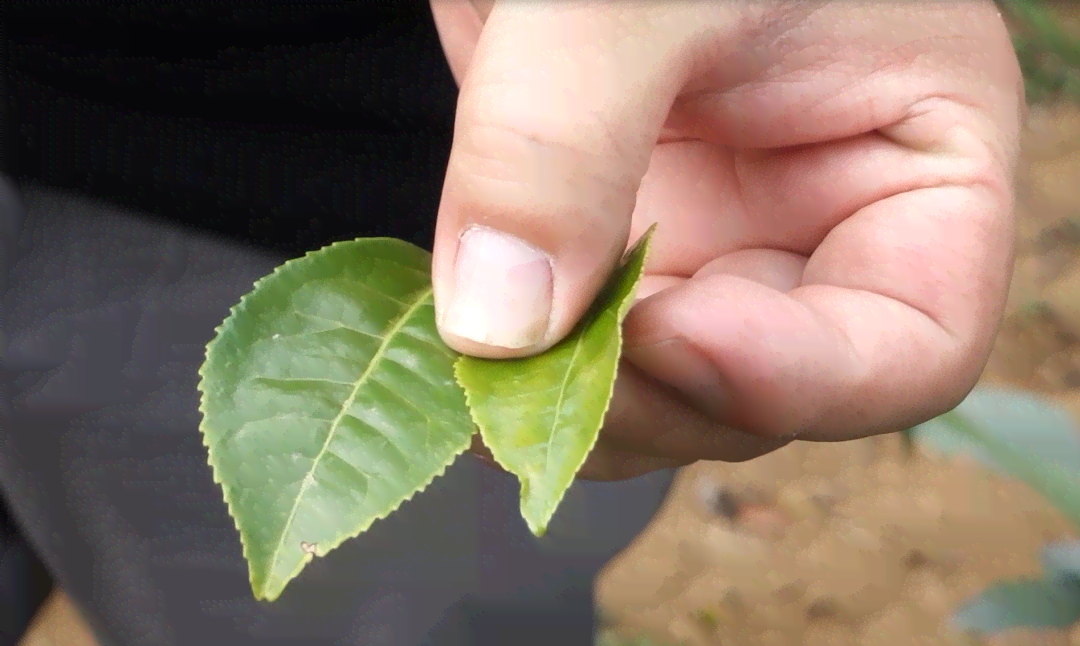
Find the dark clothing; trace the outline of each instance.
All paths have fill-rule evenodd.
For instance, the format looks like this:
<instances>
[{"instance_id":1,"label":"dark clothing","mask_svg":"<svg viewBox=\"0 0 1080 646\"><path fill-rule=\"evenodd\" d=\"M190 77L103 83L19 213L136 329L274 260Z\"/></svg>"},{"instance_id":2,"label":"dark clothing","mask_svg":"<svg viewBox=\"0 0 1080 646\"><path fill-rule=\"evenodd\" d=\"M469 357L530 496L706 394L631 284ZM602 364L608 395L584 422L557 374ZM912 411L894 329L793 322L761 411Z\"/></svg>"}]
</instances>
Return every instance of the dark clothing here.
<instances>
[{"instance_id":1,"label":"dark clothing","mask_svg":"<svg viewBox=\"0 0 1080 646\"><path fill-rule=\"evenodd\" d=\"M268 2L56 2L29 0L5 3L11 126L7 131L9 163L14 174L152 212L171 220L293 256L343 237L389 235L429 246L451 137L456 88L443 56L428 5L422 0L298 3Z\"/></svg>"},{"instance_id":2,"label":"dark clothing","mask_svg":"<svg viewBox=\"0 0 1080 646\"><path fill-rule=\"evenodd\" d=\"M253 282L284 260L338 239L386 234L429 247L450 142L455 94L426 2L406 0L316 3L60 3L32 0L5 3L4 172L22 186L24 210L8 185L0 187L0 234L3 238L3 423L0 427L0 491L26 537L64 589L80 603L106 646L249 644L461 645L591 643L591 583L599 568L641 530L662 501L673 474L664 472L622 483L575 483L544 540L533 539L519 516L517 480L465 455L428 489L395 513L308 567L272 605L252 598L237 534L211 475L198 431L196 370L215 327Z\"/></svg>"}]
</instances>

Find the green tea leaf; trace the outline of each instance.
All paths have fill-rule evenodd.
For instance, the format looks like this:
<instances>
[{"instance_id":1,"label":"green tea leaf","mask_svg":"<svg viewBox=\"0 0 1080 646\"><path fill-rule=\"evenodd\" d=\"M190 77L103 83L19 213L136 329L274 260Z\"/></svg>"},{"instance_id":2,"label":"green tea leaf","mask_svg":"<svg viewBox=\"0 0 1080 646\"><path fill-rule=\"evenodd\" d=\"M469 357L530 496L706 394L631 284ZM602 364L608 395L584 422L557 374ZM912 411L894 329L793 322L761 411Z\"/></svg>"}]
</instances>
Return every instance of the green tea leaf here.
<instances>
[{"instance_id":1,"label":"green tea leaf","mask_svg":"<svg viewBox=\"0 0 1080 646\"><path fill-rule=\"evenodd\" d=\"M200 373L202 431L210 462L240 535L255 597L273 601L314 556L322 556L389 513L426 486L466 449L475 430L452 369L457 354L445 346L436 331L430 276L430 254L405 242L391 239L365 239L334 244L283 265L255 284L218 329Z\"/></svg>"},{"instance_id":2,"label":"green tea leaf","mask_svg":"<svg viewBox=\"0 0 1080 646\"><path fill-rule=\"evenodd\" d=\"M521 512L533 534L543 535L554 512L595 443L610 402L622 347L622 322L632 305L643 270L653 225L626 255L625 260L591 308L568 337L543 354L520 359L493 360L462 356L454 367L457 380L464 387L470 411L491 454L502 467L518 476L521 483Z\"/></svg>"}]
</instances>

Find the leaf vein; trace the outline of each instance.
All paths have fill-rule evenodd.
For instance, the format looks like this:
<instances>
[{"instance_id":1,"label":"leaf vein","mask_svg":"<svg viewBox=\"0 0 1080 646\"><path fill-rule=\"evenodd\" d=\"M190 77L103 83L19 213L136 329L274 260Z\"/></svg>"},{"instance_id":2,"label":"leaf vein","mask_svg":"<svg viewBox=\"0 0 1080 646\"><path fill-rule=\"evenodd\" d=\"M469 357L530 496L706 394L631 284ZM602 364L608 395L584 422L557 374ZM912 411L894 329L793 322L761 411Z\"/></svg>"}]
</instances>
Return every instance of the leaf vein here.
<instances>
[{"instance_id":1,"label":"leaf vein","mask_svg":"<svg viewBox=\"0 0 1080 646\"><path fill-rule=\"evenodd\" d=\"M276 377L268 375L254 374L249 378L252 380L288 383L306 383L310 382L319 383L325 383L338 385L353 386L355 383L345 381L316 377Z\"/></svg>"},{"instance_id":2,"label":"leaf vein","mask_svg":"<svg viewBox=\"0 0 1080 646\"><path fill-rule=\"evenodd\" d=\"M412 401L386 383L377 378L372 378L373 382L377 383L384 388L395 398L414 410L422 416L427 424L430 425L432 421L427 412L420 408ZM414 376L419 376L414 373Z\"/></svg>"},{"instance_id":3,"label":"leaf vein","mask_svg":"<svg viewBox=\"0 0 1080 646\"><path fill-rule=\"evenodd\" d=\"M322 418L318 418L296 413L284 413L257 419L247 420L235 427L227 430L220 438L216 446L223 447L244 435L244 431L256 424L267 421L280 419L284 420L286 419L305 420L326 423L332 422L332 419Z\"/></svg>"},{"instance_id":4,"label":"leaf vein","mask_svg":"<svg viewBox=\"0 0 1080 646\"><path fill-rule=\"evenodd\" d=\"M375 333L363 330L339 320L329 318L307 313L296 309L292 313L299 317L315 322L328 323L337 326L331 329L344 329L352 331L362 335L381 340L381 337ZM317 332L310 331L299 334L304 335L314 334Z\"/></svg>"},{"instance_id":5,"label":"leaf vein","mask_svg":"<svg viewBox=\"0 0 1080 646\"><path fill-rule=\"evenodd\" d=\"M380 291L361 281L349 282L349 287L359 287L369 292L396 304L405 309L411 311L414 307L415 304L410 304L393 297Z\"/></svg>"},{"instance_id":6,"label":"leaf vein","mask_svg":"<svg viewBox=\"0 0 1080 646\"><path fill-rule=\"evenodd\" d=\"M287 536L294 520L301 501L314 478L314 473L336 434L337 430L359 392L381 360L394 337L397 333L432 294L432 289L429 287L418 294L415 301L392 323L368 365L355 383L352 391L343 404L339 412L332 421L323 445L316 456L308 473L303 482L281 532L278 543L270 560L269 572L272 573L275 569Z\"/></svg>"},{"instance_id":7,"label":"leaf vein","mask_svg":"<svg viewBox=\"0 0 1080 646\"><path fill-rule=\"evenodd\" d=\"M415 340L425 345L437 350L449 358L456 359L458 355L446 346L429 338L418 335L408 330L403 331L403 335L407 337Z\"/></svg>"},{"instance_id":8,"label":"leaf vein","mask_svg":"<svg viewBox=\"0 0 1080 646\"><path fill-rule=\"evenodd\" d=\"M578 357L586 334L579 334L575 342L574 350L568 363L556 403L552 424L552 434L545 446L544 469L545 474L550 472L550 466L551 448L554 443L559 432L559 422L563 411L563 407L572 369Z\"/></svg>"}]
</instances>

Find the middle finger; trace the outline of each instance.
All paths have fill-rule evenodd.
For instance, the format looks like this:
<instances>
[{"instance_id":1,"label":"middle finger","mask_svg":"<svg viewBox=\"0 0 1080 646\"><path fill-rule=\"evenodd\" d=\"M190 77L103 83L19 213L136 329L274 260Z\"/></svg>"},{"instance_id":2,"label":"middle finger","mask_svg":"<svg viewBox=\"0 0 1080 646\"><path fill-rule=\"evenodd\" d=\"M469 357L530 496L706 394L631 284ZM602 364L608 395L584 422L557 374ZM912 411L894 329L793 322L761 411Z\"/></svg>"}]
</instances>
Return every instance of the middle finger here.
<instances>
[{"instance_id":1,"label":"middle finger","mask_svg":"<svg viewBox=\"0 0 1080 646\"><path fill-rule=\"evenodd\" d=\"M639 190L633 216L630 243L637 239L653 222L659 223L645 273L689 278L714 259L742 249L769 248L809 256L833 228L865 206L892 195L918 188L950 174L949 159L915 158L911 151L875 132L831 143L765 151L735 151L703 141L674 141L657 146Z\"/></svg>"}]
</instances>

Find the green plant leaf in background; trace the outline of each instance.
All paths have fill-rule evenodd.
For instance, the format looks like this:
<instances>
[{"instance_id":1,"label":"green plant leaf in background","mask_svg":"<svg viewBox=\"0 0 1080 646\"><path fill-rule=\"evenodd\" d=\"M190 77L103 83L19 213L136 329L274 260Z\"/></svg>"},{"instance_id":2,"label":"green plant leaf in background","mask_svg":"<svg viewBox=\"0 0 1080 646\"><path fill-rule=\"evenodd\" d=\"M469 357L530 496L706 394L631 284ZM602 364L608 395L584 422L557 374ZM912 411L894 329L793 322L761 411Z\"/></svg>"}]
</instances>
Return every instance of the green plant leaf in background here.
<instances>
[{"instance_id":1,"label":"green plant leaf in background","mask_svg":"<svg viewBox=\"0 0 1080 646\"><path fill-rule=\"evenodd\" d=\"M1016 627L1037 628L1065 628L1080 620L1080 541L1064 540L1047 545L1043 550L1042 561L1047 574L1044 580L1024 579L996 583L974 597L955 613L952 619L953 625L962 631L973 631L979 633L997 633Z\"/></svg>"},{"instance_id":2,"label":"green plant leaf in background","mask_svg":"<svg viewBox=\"0 0 1080 646\"><path fill-rule=\"evenodd\" d=\"M1067 412L1032 394L1017 390L997 387L981 387L976 389L954 410L909 431L917 443L931 445L946 454L967 454L991 468L1026 482L1056 506L1075 526L1080 527L1080 432Z\"/></svg>"},{"instance_id":3,"label":"green plant leaf in background","mask_svg":"<svg viewBox=\"0 0 1080 646\"><path fill-rule=\"evenodd\" d=\"M454 371L466 394L468 404L486 446L501 466L518 477L521 484L521 512L533 534L542 536L562 497L595 444L611 399L622 347L622 322L633 303L637 285L642 275L654 224L625 256L625 260L586 315L565 339L542 355L510 360L491 360L461 356Z\"/></svg>"},{"instance_id":4,"label":"green plant leaf in background","mask_svg":"<svg viewBox=\"0 0 1080 646\"><path fill-rule=\"evenodd\" d=\"M334 244L284 264L255 284L218 329L200 373L202 431L212 467L240 535L255 597L272 601L314 556L321 556L367 528L431 482L467 447L475 429L452 371L457 354L444 345L435 328L428 252L394 239L363 239Z\"/></svg>"},{"instance_id":5,"label":"green plant leaf in background","mask_svg":"<svg viewBox=\"0 0 1080 646\"><path fill-rule=\"evenodd\" d=\"M982 387L976 389L954 410L912 429L908 436L918 444L928 444L948 455L967 454L988 467L1026 482L1053 503L1064 516L1080 528L1080 432L1067 412L1028 392L997 387ZM1029 579L998 582L974 597L953 616L953 623L959 630L991 634L1017 627L1038 628L1064 628L1080 619L1080 544L1075 541L1059 541L1044 548L1042 559L1047 575L1044 580Z\"/></svg>"},{"instance_id":6,"label":"green plant leaf in background","mask_svg":"<svg viewBox=\"0 0 1080 646\"><path fill-rule=\"evenodd\" d=\"M1016 627L1041 628L1066 628L1080 619L1080 586L1051 580L1045 581L1028 579L995 583L990 586L958 611L952 618L953 625L962 631L973 631L979 633L997 633Z\"/></svg>"},{"instance_id":7,"label":"green plant leaf in background","mask_svg":"<svg viewBox=\"0 0 1080 646\"><path fill-rule=\"evenodd\" d=\"M1044 567L1051 579L1062 582L1071 582L1080 586L1080 541L1074 540L1060 540L1052 543L1044 547L1041 559Z\"/></svg>"}]
</instances>

